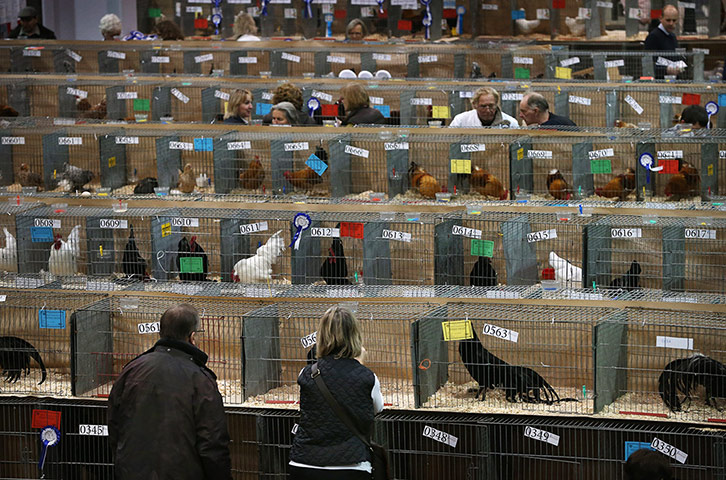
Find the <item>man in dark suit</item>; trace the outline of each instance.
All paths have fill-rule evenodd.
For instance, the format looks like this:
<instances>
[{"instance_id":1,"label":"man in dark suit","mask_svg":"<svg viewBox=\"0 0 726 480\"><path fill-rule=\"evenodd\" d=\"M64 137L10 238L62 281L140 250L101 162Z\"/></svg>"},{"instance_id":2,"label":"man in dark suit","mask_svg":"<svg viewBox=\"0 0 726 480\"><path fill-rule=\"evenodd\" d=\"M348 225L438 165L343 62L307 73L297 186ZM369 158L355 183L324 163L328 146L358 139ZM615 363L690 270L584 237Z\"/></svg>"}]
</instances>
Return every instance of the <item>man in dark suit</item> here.
<instances>
[{"instance_id":1,"label":"man in dark suit","mask_svg":"<svg viewBox=\"0 0 726 480\"><path fill-rule=\"evenodd\" d=\"M644 44L645 50L650 51L670 51L675 52L678 47L678 43L675 31L679 17L679 12L676 6L668 4L663 8L658 27L653 29L647 37ZM683 71L685 67L674 58L666 58L662 57L665 61L655 61L656 77L663 78L664 74L671 75L677 75Z\"/></svg>"},{"instance_id":2,"label":"man in dark suit","mask_svg":"<svg viewBox=\"0 0 726 480\"><path fill-rule=\"evenodd\" d=\"M34 8L29 6L23 8L18 15L19 19L19 25L9 33L9 39L56 39L54 32L40 24L37 10Z\"/></svg>"}]
</instances>

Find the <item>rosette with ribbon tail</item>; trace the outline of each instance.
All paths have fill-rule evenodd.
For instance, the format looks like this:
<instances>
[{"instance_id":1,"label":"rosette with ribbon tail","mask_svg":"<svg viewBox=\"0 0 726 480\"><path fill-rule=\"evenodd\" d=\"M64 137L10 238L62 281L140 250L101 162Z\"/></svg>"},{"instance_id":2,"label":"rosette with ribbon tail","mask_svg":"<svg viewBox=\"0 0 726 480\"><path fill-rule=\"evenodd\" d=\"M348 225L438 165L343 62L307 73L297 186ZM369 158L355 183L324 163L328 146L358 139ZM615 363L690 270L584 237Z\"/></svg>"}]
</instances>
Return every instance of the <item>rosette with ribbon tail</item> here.
<instances>
[{"instance_id":1,"label":"rosette with ribbon tail","mask_svg":"<svg viewBox=\"0 0 726 480\"><path fill-rule=\"evenodd\" d=\"M326 13L324 14L324 18L326 25L326 37L328 38L332 37L332 24L334 20L334 14L332 13Z\"/></svg>"},{"instance_id":2,"label":"rosette with ribbon tail","mask_svg":"<svg viewBox=\"0 0 726 480\"><path fill-rule=\"evenodd\" d=\"M59 431L55 426L50 425L41 429L40 434L40 438L42 445L39 462L38 466L41 471L43 470L47 452L47 448L53 446L57 445L60 440L61 435Z\"/></svg>"},{"instance_id":3,"label":"rosette with ribbon tail","mask_svg":"<svg viewBox=\"0 0 726 480\"><path fill-rule=\"evenodd\" d=\"M457 35L462 35L463 31L463 17L466 12L466 8L463 6L459 6L456 11L457 13L457 23L456 25Z\"/></svg>"},{"instance_id":4,"label":"rosette with ribbon tail","mask_svg":"<svg viewBox=\"0 0 726 480\"><path fill-rule=\"evenodd\" d=\"M422 22L425 28L425 38L426 40L430 39L430 28L432 24L432 16L431 12L430 7L431 0L420 0L421 3L426 9Z\"/></svg>"},{"instance_id":5,"label":"rosette with ribbon tail","mask_svg":"<svg viewBox=\"0 0 726 480\"><path fill-rule=\"evenodd\" d=\"M307 106L309 111L309 115L311 118L314 116L314 112L318 109L320 108L321 104L319 100L315 97L311 97L307 102Z\"/></svg>"},{"instance_id":6,"label":"rosette with ribbon tail","mask_svg":"<svg viewBox=\"0 0 726 480\"><path fill-rule=\"evenodd\" d=\"M712 101L710 101L705 105L705 109L708 115L708 124L707 128L710 129L711 127L711 117L719 112L719 107L717 103Z\"/></svg>"},{"instance_id":7,"label":"rosette with ribbon tail","mask_svg":"<svg viewBox=\"0 0 726 480\"><path fill-rule=\"evenodd\" d=\"M646 174L646 183L650 183L650 172L657 172L663 170L664 166L653 167L654 159L653 155L647 152L640 155L639 160L640 165L646 168L647 173Z\"/></svg>"},{"instance_id":8,"label":"rosette with ribbon tail","mask_svg":"<svg viewBox=\"0 0 726 480\"><path fill-rule=\"evenodd\" d=\"M266 16L268 15L267 10L270 0L262 0L262 7L261 14L262 16Z\"/></svg>"},{"instance_id":9,"label":"rosette with ribbon tail","mask_svg":"<svg viewBox=\"0 0 726 480\"><path fill-rule=\"evenodd\" d=\"M311 4L313 0L304 0L305 6L303 17L304 18L311 18L313 17Z\"/></svg>"},{"instance_id":10,"label":"rosette with ribbon tail","mask_svg":"<svg viewBox=\"0 0 726 480\"><path fill-rule=\"evenodd\" d=\"M377 0L377 1L379 8L379 12L381 15L385 13L383 6L385 0Z\"/></svg>"},{"instance_id":11,"label":"rosette with ribbon tail","mask_svg":"<svg viewBox=\"0 0 726 480\"><path fill-rule=\"evenodd\" d=\"M293 224L296 228L296 231L294 235L291 243L288 247L295 247L293 248L298 251L302 232L310 227L311 223L310 216L306 214L301 212L296 214L294 218Z\"/></svg>"}]
</instances>

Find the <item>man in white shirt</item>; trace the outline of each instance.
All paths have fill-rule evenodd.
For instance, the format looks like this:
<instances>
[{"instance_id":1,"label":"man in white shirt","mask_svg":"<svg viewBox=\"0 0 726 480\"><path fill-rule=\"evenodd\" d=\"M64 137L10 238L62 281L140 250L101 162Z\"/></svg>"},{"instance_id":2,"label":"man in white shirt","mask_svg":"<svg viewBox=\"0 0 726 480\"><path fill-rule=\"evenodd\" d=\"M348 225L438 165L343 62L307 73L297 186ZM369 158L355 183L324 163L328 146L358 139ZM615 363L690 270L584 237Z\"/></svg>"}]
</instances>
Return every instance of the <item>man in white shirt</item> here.
<instances>
[{"instance_id":1,"label":"man in white shirt","mask_svg":"<svg viewBox=\"0 0 726 480\"><path fill-rule=\"evenodd\" d=\"M494 89L489 87L482 87L476 91L471 99L473 110L461 113L455 116L451 122L450 127L470 128L471 127L483 127L518 128L518 123L515 118L501 111L499 104L500 97L498 92Z\"/></svg>"}]
</instances>

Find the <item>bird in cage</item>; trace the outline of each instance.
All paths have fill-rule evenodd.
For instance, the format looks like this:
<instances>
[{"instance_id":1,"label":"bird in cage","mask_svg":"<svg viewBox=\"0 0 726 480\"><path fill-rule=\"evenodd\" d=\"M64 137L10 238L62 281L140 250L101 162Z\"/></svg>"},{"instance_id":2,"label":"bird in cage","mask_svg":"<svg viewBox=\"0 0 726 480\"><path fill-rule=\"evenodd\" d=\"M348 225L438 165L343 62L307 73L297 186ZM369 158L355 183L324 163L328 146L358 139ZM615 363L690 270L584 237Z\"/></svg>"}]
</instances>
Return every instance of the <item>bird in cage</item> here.
<instances>
[{"instance_id":1,"label":"bird in cage","mask_svg":"<svg viewBox=\"0 0 726 480\"><path fill-rule=\"evenodd\" d=\"M544 403L549 405L560 402L577 401L573 398L561 398L550 384L540 375L535 371L527 367L511 365L489 352L482 344L476 332L472 332L474 338L461 340L458 348L460 357L466 369L479 386L475 390L475 398L480 398L484 402L487 389L502 388L505 392L506 400L514 403L518 401L526 403Z\"/></svg>"},{"instance_id":2,"label":"bird in cage","mask_svg":"<svg viewBox=\"0 0 726 480\"><path fill-rule=\"evenodd\" d=\"M204 250L197 241L197 237L193 236L188 240L184 235L178 244L178 252L175 263L176 267L179 272L179 279L183 281L206 281L208 272L208 259Z\"/></svg>"},{"instance_id":3,"label":"bird in cage","mask_svg":"<svg viewBox=\"0 0 726 480\"><path fill-rule=\"evenodd\" d=\"M701 354L697 354L687 358L676 359L667 364L659 377L658 384L659 393L666 406L673 412L682 411L686 402L690 403L693 396L697 394L698 386L703 387L705 395L705 404L721 411L716 400L718 398L726 398L726 367L721 362Z\"/></svg>"},{"instance_id":4,"label":"bird in cage","mask_svg":"<svg viewBox=\"0 0 726 480\"><path fill-rule=\"evenodd\" d=\"M470 286L489 287L498 286L497 277L497 273L491 263L491 259L489 257L479 256L470 273Z\"/></svg>"},{"instance_id":5,"label":"bird in cage","mask_svg":"<svg viewBox=\"0 0 726 480\"><path fill-rule=\"evenodd\" d=\"M261 186L265 178L266 174L261 162L258 156L249 162L247 169L239 174L240 186L245 189L257 190Z\"/></svg>"},{"instance_id":6,"label":"bird in cage","mask_svg":"<svg viewBox=\"0 0 726 480\"><path fill-rule=\"evenodd\" d=\"M0 248L0 271L9 272L17 272L18 268L17 253L17 243L15 238L4 226L3 229L5 236L5 247Z\"/></svg>"},{"instance_id":7,"label":"bird in cage","mask_svg":"<svg viewBox=\"0 0 726 480\"><path fill-rule=\"evenodd\" d=\"M623 289L627 291L635 290L640 288L640 275L642 271L641 265L637 261L633 260L627 272L622 276L613 280L610 285L610 287Z\"/></svg>"},{"instance_id":8,"label":"bird in cage","mask_svg":"<svg viewBox=\"0 0 726 480\"><path fill-rule=\"evenodd\" d=\"M549 257L549 264L555 271L555 280L559 282L575 288L580 288L582 279L582 268L575 266L565 259L560 257L553 252L550 252Z\"/></svg>"},{"instance_id":9,"label":"bird in cage","mask_svg":"<svg viewBox=\"0 0 726 480\"><path fill-rule=\"evenodd\" d=\"M571 187L568 184L564 177L558 169L551 169L546 180L546 184L549 192L556 200L567 200L571 197L572 193Z\"/></svg>"},{"instance_id":10,"label":"bird in cage","mask_svg":"<svg viewBox=\"0 0 726 480\"><path fill-rule=\"evenodd\" d=\"M351 285L348 275L347 259L346 259L341 238L334 238L331 245L328 250L328 256L323 262L320 267L320 277L329 285ZM338 228L341 226L338 223Z\"/></svg>"},{"instance_id":11,"label":"bird in cage","mask_svg":"<svg viewBox=\"0 0 726 480\"><path fill-rule=\"evenodd\" d=\"M76 225L69 234L65 242L60 234L56 234L54 242L50 249L50 256L48 262L48 269L51 274L58 276L69 276L77 274L77 261L80 256L80 225Z\"/></svg>"},{"instance_id":12,"label":"bird in cage","mask_svg":"<svg viewBox=\"0 0 726 480\"><path fill-rule=\"evenodd\" d=\"M249 283L269 283L272 279L272 265L276 263L279 257L285 249L285 242L281 235L282 230L279 230L268 239L266 243L258 248L255 255L250 257L239 260L233 267L232 277L234 282Z\"/></svg>"},{"instance_id":13,"label":"bird in cage","mask_svg":"<svg viewBox=\"0 0 726 480\"><path fill-rule=\"evenodd\" d=\"M64 191L73 192L81 192L86 191L85 186L87 184L93 179L95 175L92 171L83 169L72 165L68 163L64 163L64 171L61 173L59 185L63 188Z\"/></svg>"},{"instance_id":14,"label":"bird in cage","mask_svg":"<svg viewBox=\"0 0 726 480\"><path fill-rule=\"evenodd\" d=\"M139 280L145 279L147 275L147 262L141 255L137 247L133 225L130 225L129 237L123 253L122 262L122 270L128 279Z\"/></svg>"},{"instance_id":15,"label":"bird in cage","mask_svg":"<svg viewBox=\"0 0 726 480\"><path fill-rule=\"evenodd\" d=\"M410 186L415 189L423 196L427 198L435 198L435 194L441 192L441 188L437 179L432 175L428 173L415 162L411 162L409 170Z\"/></svg>"},{"instance_id":16,"label":"bird in cage","mask_svg":"<svg viewBox=\"0 0 726 480\"><path fill-rule=\"evenodd\" d=\"M698 170L692 165L686 162L682 162L678 174L673 175L668 181L665 187L664 193L671 200L675 201L696 196L700 194L700 178Z\"/></svg>"},{"instance_id":17,"label":"bird in cage","mask_svg":"<svg viewBox=\"0 0 726 480\"><path fill-rule=\"evenodd\" d=\"M627 168L624 174L618 175L608 182L604 187L595 189L595 194L608 198L618 198L623 202L635 189L636 184L635 171L631 168Z\"/></svg>"},{"instance_id":18,"label":"bird in cage","mask_svg":"<svg viewBox=\"0 0 726 480\"><path fill-rule=\"evenodd\" d=\"M76 107L80 118L97 119L105 119L107 115L107 102L105 96L100 103L92 106L87 98L79 99L77 101Z\"/></svg>"},{"instance_id":19,"label":"bird in cage","mask_svg":"<svg viewBox=\"0 0 726 480\"><path fill-rule=\"evenodd\" d=\"M153 177L147 177L142 179L138 182L134 188L134 194L154 194L156 189L159 185L157 179Z\"/></svg>"},{"instance_id":20,"label":"bird in cage","mask_svg":"<svg viewBox=\"0 0 726 480\"><path fill-rule=\"evenodd\" d=\"M24 163L21 163L19 171L17 175L17 179L21 186L26 187L38 187L39 190L42 190L44 186L43 177L39 174L31 171L28 165Z\"/></svg>"},{"instance_id":21,"label":"bird in cage","mask_svg":"<svg viewBox=\"0 0 726 480\"><path fill-rule=\"evenodd\" d=\"M293 187L301 189L311 188L314 185L322 182L321 176L309 166L305 165L303 168L292 172L286 171L282 174L285 178Z\"/></svg>"},{"instance_id":22,"label":"bird in cage","mask_svg":"<svg viewBox=\"0 0 726 480\"><path fill-rule=\"evenodd\" d=\"M473 166L470 181L470 186L479 194L497 199L504 200L507 196L507 192L503 187L501 181L495 176L478 166Z\"/></svg>"},{"instance_id":23,"label":"bird in cage","mask_svg":"<svg viewBox=\"0 0 726 480\"><path fill-rule=\"evenodd\" d=\"M42 384L46 379L46 368L40 355L33 345L23 339L12 336L0 336L0 366L6 382L14 383L18 381L24 373L25 377L30 373L30 359L35 360L41 369L42 375L41 381L37 384Z\"/></svg>"},{"instance_id":24,"label":"bird in cage","mask_svg":"<svg viewBox=\"0 0 726 480\"><path fill-rule=\"evenodd\" d=\"M179 176L178 180L177 187L182 193L186 193L188 194L193 192L196 185L196 180L194 172L192 168L191 164L187 163L184 167L184 171L178 171Z\"/></svg>"}]
</instances>

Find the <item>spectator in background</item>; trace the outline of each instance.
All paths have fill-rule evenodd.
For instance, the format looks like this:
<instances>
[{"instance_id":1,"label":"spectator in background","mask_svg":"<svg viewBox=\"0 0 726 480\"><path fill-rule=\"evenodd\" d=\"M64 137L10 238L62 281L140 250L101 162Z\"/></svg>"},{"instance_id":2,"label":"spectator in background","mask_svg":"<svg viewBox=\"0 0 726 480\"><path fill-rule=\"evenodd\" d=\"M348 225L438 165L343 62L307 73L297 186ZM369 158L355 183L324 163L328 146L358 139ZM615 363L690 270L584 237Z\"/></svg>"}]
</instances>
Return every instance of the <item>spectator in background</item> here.
<instances>
[{"instance_id":1,"label":"spectator in background","mask_svg":"<svg viewBox=\"0 0 726 480\"><path fill-rule=\"evenodd\" d=\"M297 125L297 116L298 112L293 104L289 102L281 102L274 105L271 110L272 120L272 125Z\"/></svg>"},{"instance_id":2,"label":"spectator in background","mask_svg":"<svg viewBox=\"0 0 726 480\"><path fill-rule=\"evenodd\" d=\"M367 28L362 20L356 18L349 22L346 28L346 40L350 42L361 42L368 35Z\"/></svg>"},{"instance_id":3,"label":"spectator in background","mask_svg":"<svg viewBox=\"0 0 726 480\"><path fill-rule=\"evenodd\" d=\"M56 39L54 32L40 24L37 10L32 7L28 6L21 9L19 16L19 25L9 33L9 39Z\"/></svg>"},{"instance_id":4,"label":"spectator in background","mask_svg":"<svg viewBox=\"0 0 726 480\"><path fill-rule=\"evenodd\" d=\"M303 99L302 90L298 87L291 83L282 83L273 90L272 104L277 104L281 102L288 102L292 103L297 111L295 120L292 124L301 125L316 125L315 121L306 113L302 111L303 103ZM272 111L263 116L263 125L268 125L272 124Z\"/></svg>"},{"instance_id":5,"label":"spectator in background","mask_svg":"<svg viewBox=\"0 0 726 480\"><path fill-rule=\"evenodd\" d=\"M256 36L257 32L257 27L254 18L249 14L245 12L241 12L235 17L234 24L234 33L236 37L236 41L261 41L260 37Z\"/></svg>"},{"instance_id":6,"label":"spectator in background","mask_svg":"<svg viewBox=\"0 0 726 480\"><path fill-rule=\"evenodd\" d=\"M101 18L99 26L104 41L111 40L118 40L116 37L120 36L122 31L122 23L120 19L117 15L113 14L106 14Z\"/></svg>"},{"instance_id":7,"label":"spectator in background","mask_svg":"<svg viewBox=\"0 0 726 480\"><path fill-rule=\"evenodd\" d=\"M662 10L659 25L648 34L644 43L644 47L646 51L652 51L675 52L678 47L678 42L675 33L679 17L679 13L678 8L673 5L667 4ZM681 59L674 57L664 58L671 64L667 65L658 64L657 56L654 60L656 64L655 69L656 77L661 79L665 75L677 75L682 72L685 68L684 64L679 65L675 64Z\"/></svg>"},{"instance_id":8,"label":"spectator in background","mask_svg":"<svg viewBox=\"0 0 726 480\"><path fill-rule=\"evenodd\" d=\"M566 117L557 115L553 113L549 112L549 105L547 101L541 94L534 92L529 92L524 95L519 107L519 116L527 126L539 125L542 126L577 126L574 122Z\"/></svg>"},{"instance_id":9,"label":"spectator in background","mask_svg":"<svg viewBox=\"0 0 726 480\"><path fill-rule=\"evenodd\" d=\"M381 112L369 105L370 101L367 93L363 87L359 84L349 84L341 89L342 101L346 114L345 118L342 121L342 126L364 124L381 124L385 123L385 118Z\"/></svg>"},{"instance_id":10,"label":"spectator in background","mask_svg":"<svg viewBox=\"0 0 726 480\"><path fill-rule=\"evenodd\" d=\"M648 449L641 449L632 453L629 457L624 468L625 476L625 480L673 480L673 471L667 459L661 453Z\"/></svg>"},{"instance_id":11,"label":"spectator in background","mask_svg":"<svg viewBox=\"0 0 726 480\"><path fill-rule=\"evenodd\" d=\"M253 101L252 94L249 90L243 89L236 89L230 96L227 106L227 110L224 116L223 124L233 124L250 125L253 108Z\"/></svg>"},{"instance_id":12,"label":"spectator in background","mask_svg":"<svg viewBox=\"0 0 726 480\"><path fill-rule=\"evenodd\" d=\"M172 21L164 19L166 20L160 20L153 28L151 33L158 35L161 40L184 40L184 36L181 31L178 25Z\"/></svg>"},{"instance_id":13,"label":"spectator in background","mask_svg":"<svg viewBox=\"0 0 726 480\"><path fill-rule=\"evenodd\" d=\"M501 111L499 104L500 98L499 94L495 89L488 87L482 87L476 91L472 97L471 102L474 109L456 115L452 121L449 127L485 127L489 126L493 127L514 128L519 128L517 120L513 117Z\"/></svg>"},{"instance_id":14,"label":"spectator in background","mask_svg":"<svg viewBox=\"0 0 726 480\"><path fill-rule=\"evenodd\" d=\"M700 129L707 128L709 120L708 118L708 114L705 108L699 105L690 105L681 112L680 123L691 124L693 129Z\"/></svg>"}]
</instances>

